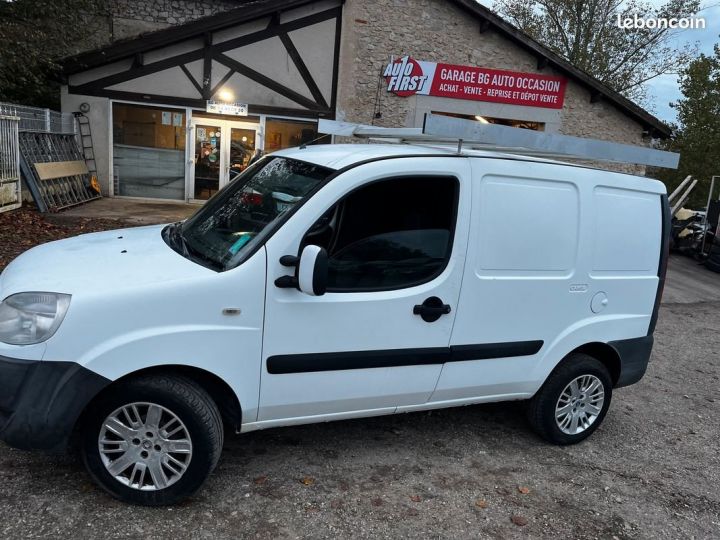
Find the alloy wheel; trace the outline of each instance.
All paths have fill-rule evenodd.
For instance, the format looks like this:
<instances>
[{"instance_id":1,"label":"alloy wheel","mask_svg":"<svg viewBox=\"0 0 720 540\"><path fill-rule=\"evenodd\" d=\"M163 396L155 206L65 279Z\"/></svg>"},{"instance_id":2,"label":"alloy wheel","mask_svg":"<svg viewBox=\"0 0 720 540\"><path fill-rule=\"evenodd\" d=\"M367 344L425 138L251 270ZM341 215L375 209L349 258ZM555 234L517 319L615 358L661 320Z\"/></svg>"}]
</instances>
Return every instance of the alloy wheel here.
<instances>
[{"instance_id":1,"label":"alloy wheel","mask_svg":"<svg viewBox=\"0 0 720 540\"><path fill-rule=\"evenodd\" d=\"M149 491L164 489L178 482L186 472L192 458L192 442L188 429L178 416L166 408L153 403L136 402L122 406L107 416L102 425L98 439L98 446L102 462L110 475L123 484L134 489Z\"/></svg>"},{"instance_id":2,"label":"alloy wheel","mask_svg":"<svg viewBox=\"0 0 720 540\"><path fill-rule=\"evenodd\" d=\"M565 434L576 435L585 431L595 422L601 413L604 403L604 387L602 381L594 375L581 375L570 382L561 393L555 408L555 417L558 428Z\"/></svg>"}]
</instances>

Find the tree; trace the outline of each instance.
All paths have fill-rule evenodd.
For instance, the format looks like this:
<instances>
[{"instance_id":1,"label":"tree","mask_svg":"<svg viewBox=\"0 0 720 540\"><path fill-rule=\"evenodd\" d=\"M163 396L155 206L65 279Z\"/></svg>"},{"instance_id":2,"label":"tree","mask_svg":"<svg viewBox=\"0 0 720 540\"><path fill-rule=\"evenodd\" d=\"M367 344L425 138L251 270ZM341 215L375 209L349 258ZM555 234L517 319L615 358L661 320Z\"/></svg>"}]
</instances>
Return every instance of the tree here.
<instances>
[{"instance_id":1,"label":"tree","mask_svg":"<svg viewBox=\"0 0 720 540\"><path fill-rule=\"evenodd\" d=\"M58 78L59 62L62 58L92 47L106 40L109 31L105 0L0 0L0 89L0 100L22 104L58 108L60 96Z\"/></svg>"},{"instance_id":2,"label":"tree","mask_svg":"<svg viewBox=\"0 0 720 540\"><path fill-rule=\"evenodd\" d=\"M525 32L578 67L597 78L611 88L638 102L647 104L646 82L663 74L675 73L697 55L697 45L689 44L679 47L673 41L679 30L668 28L622 28L618 21L635 15L642 19L683 18L694 16L700 9L700 0L669 0L659 8L654 8L650 3L636 0L495 0L494 9Z\"/></svg>"},{"instance_id":3,"label":"tree","mask_svg":"<svg viewBox=\"0 0 720 540\"><path fill-rule=\"evenodd\" d=\"M677 110L678 125L675 127L673 136L664 148L681 154L678 170L659 169L648 172L650 176L654 176L664 181L670 193L688 174L701 181L693 192L686 206L692 208L702 208L706 204L711 175L720 175L720 47L716 45L712 56L701 55L686 66L680 73L680 87L683 97L671 106Z\"/></svg>"}]
</instances>

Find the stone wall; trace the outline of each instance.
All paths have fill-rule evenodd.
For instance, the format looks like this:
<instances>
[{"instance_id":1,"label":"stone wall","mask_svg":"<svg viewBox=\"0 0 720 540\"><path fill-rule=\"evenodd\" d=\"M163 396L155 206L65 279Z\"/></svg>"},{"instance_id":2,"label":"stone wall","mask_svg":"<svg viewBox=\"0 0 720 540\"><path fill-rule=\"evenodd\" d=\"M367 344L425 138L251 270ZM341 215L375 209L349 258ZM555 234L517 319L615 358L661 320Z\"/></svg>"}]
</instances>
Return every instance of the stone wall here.
<instances>
[{"instance_id":1,"label":"stone wall","mask_svg":"<svg viewBox=\"0 0 720 540\"><path fill-rule=\"evenodd\" d=\"M402 98L387 92L381 83L381 71L387 63L390 55L410 55L415 59L557 75L563 75L549 68L539 71L535 57L491 29L481 32L478 19L445 0L347 0L345 6L338 100L338 119L391 127L418 125L415 110L419 97ZM566 134L633 144L644 144L641 125L608 102L590 103L590 92L570 79L566 89L565 103L554 131ZM505 106L506 118L511 117L514 106ZM619 167L625 171L642 172L641 168ZM483 114L483 102L477 102L478 114ZM446 99L448 107L452 107L452 100ZM519 114L516 119L526 119Z\"/></svg>"},{"instance_id":2,"label":"stone wall","mask_svg":"<svg viewBox=\"0 0 720 540\"><path fill-rule=\"evenodd\" d=\"M146 32L184 23L241 6L243 2L239 0L108 0L112 14L112 41L134 36Z\"/></svg>"}]
</instances>

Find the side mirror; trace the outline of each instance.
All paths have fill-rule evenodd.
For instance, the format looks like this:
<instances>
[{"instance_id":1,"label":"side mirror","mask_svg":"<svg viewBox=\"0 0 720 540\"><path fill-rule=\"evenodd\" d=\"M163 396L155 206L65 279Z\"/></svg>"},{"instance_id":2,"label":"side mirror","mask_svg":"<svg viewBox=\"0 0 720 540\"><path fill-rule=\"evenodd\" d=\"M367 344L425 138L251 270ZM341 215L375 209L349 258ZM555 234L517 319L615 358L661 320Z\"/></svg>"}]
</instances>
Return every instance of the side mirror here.
<instances>
[{"instance_id":1,"label":"side mirror","mask_svg":"<svg viewBox=\"0 0 720 540\"><path fill-rule=\"evenodd\" d=\"M325 249L314 245L308 245L303 250L300 257L290 256L288 255L281 257L279 262L284 266L296 268L295 276L281 276L275 280L275 285L280 288L296 288L306 294L313 296L320 296L326 293L328 274L328 257Z\"/></svg>"},{"instance_id":2,"label":"side mirror","mask_svg":"<svg viewBox=\"0 0 720 540\"><path fill-rule=\"evenodd\" d=\"M320 296L325 294L327 288L328 272L328 256L325 249L314 245L308 245L302 251L297 269L298 283L298 287L300 291L306 294L314 296Z\"/></svg>"}]
</instances>

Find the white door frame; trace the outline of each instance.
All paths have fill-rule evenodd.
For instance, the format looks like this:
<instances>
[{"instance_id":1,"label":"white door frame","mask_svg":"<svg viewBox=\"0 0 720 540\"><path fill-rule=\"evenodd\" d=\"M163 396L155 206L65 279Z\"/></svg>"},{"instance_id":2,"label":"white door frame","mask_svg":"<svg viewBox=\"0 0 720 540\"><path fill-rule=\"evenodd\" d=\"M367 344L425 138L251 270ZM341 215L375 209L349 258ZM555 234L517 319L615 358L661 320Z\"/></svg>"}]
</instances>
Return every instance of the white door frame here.
<instances>
[{"instance_id":1,"label":"white door frame","mask_svg":"<svg viewBox=\"0 0 720 540\"><path fill-rule=\"evenodd\" d=\"M186 181L186 200L189 202L204 203L205 199L195 199L195 167L196 145L196 129L198 125L203 125L217 127L221 131L219 173L219 190L229 183L231 129L246 129L255 131L255 148L263 150L264 146L264 140L260 123L235 120L218 119L211 117L205 117L194 114L191 119L188 127L187 154Z\"/></svg>"}]
</instances>

